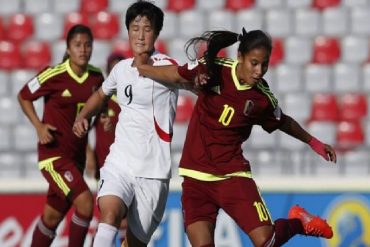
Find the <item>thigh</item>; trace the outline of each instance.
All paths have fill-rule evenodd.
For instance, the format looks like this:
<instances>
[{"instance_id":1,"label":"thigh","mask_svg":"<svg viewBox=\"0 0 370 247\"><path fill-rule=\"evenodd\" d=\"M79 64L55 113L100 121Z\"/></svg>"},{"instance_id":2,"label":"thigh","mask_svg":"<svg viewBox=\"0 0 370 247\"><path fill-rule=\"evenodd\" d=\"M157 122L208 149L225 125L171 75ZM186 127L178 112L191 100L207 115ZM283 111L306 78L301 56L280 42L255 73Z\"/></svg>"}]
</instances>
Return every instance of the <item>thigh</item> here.
<instances>
[{"instance_id":1,"label":"thigh","mask_svg":"<svg viewBox=\"0 0 370 247\"><path fill-rule=\"evenodd\" d=\"M215 243L214 242L214 233L215 225L208 221L198 221L196 222L191 224L186 228L186 232L188 236L190 242L192 247L204 246Z\"/></svg>"},{"instance_id":2,"label":"thigh","mask_svg":"<svg viewBox=\"0 0 370 247\"><path fill-rule=\"evenodd\" d=\"M223 186L219 191L220 202L223 209L238 225L246 234L258 227L265 226L271 226L272 222L270 214L267 208L253 179L237 177L234 177L222 182Z\"/></svg>"},{"instance_id":3,"label":"thigh","mask_svg":"<svg viewBox=\"0 0 370 247\"><path fill-rule=\"evenodd\" d=\"M155 179L139 178L135 178L135 196L129 208L127 219L130 230L136 237L139 240L144 243L149 243L151 237L157 227L160 223L162 219L164 213L167 200L168 193L169 187L169 179Z\"/></svg>"},{"instance_id":4,"label":"thigh","mask_svg":"<svg viewBox=\"0 0 370 247\"><path fill-rule=\"evenodd\" d=\"M205 221L215 225L218 212L219 208L218 204L214 197L215 192L214 191L215 186L213 186L219 182L209 182L199 181L185 176L182 185L182 198L181 196L185 230L190 225L196 222L201 221Z\"/></svg>"},{"instance_id":5,"label":"thigh","mask_svg":"<svg viewBox=\"0 0 370 247\"><path fill-rule=\"evenodd\" d=\"M77 168L77 164L73 160L61 157L57 159L49 159L39 162L40 167L43 175L49 183L48 200L53 207L56 204L50 201L56 196L62 200L66 200L70 203L78 196L85 191L89 189L84 179L81 171Z\"/></svg>"}]
</instances>

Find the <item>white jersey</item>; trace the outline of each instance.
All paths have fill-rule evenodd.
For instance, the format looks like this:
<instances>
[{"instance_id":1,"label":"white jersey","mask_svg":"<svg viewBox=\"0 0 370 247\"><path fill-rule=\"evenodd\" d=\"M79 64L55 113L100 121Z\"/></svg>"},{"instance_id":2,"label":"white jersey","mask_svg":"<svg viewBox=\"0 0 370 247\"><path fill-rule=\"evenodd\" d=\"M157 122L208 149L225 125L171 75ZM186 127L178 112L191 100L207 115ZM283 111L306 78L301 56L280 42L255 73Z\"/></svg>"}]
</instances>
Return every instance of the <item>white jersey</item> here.
<instances>
[{"instance_id":1,"label":"white jersey","mask_svg":"<svg viewBox=\"0 0 370 247\"><path fill-rule=\"evenodd\" d=\"M115 132L115 140L111 147L106 163L115 167L110 167L118 171L123 170L137 177L149 178L166 179L171 177L171 156L170 152L174 118L175 118L178 94L178 90L173 88L169 88L151 79L139 76L137 68L132 66L133 58L129 58L121 61L115 65L108 77L103 83L102 90L106 95L110 95L117 91L117 100L121 110ZM176 64L174 60L163 54L156 52L151 57L154 62L154 66L163 65Z\"/></svg>"}]
</instances>

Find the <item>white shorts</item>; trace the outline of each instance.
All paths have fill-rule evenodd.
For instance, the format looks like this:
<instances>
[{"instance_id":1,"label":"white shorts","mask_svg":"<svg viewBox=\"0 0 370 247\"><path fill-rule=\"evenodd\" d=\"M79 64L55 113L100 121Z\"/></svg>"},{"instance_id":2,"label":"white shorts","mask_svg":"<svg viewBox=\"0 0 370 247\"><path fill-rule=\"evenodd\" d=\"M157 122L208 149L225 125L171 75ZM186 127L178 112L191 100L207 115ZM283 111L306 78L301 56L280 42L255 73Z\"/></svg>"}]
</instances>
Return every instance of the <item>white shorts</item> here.
<instances>
[{"instance_id":1,"label":"white shorts","mask_svg":"<svg viewBox=\"0 0 370 247\"><path fill-rule=\"evenodd\" d=\"M169 187L169 179L156 179L135 177L128 173L118 173L109 169L109 166L103 166L100 170L100 182L97 198L107 195L114 195L122 199L125 204L128 208L127 221L130 229L137 238L144 243L149 243L152 235L162 219L165 209Z\"/></svg>"}]
</instances>

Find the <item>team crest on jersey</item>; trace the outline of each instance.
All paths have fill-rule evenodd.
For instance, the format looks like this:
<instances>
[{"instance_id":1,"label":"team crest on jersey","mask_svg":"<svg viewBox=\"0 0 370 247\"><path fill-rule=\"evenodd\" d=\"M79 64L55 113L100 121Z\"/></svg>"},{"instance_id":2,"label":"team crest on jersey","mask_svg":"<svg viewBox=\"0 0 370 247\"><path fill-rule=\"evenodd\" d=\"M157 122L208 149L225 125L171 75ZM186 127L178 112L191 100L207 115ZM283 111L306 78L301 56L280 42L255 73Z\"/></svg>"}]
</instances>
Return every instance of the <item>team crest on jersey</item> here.
<instances>
[{"instance_id":1,"label":"team crest on jersey","mask_svg":"<svg viewBox=\"0 0 370 247\"><path fill-rule=\"evenodd\" d=\"M245 116L249 116L249 115L251 112L254 106L254 104L252 100L247 100L245 103L244 111L243 112Z\"/></svg>"},{"instance_id":2,"label":"team crest on jersey","mask_svg":"<svg viewBox=\"0 0 370 247\"><path fill-rule=\"evenodd\" d=\"M73 177L72 173L70 171L66 171L64 174L65 179L69 182L72 182L74 178Z\"/></svg>"}]
</instances>

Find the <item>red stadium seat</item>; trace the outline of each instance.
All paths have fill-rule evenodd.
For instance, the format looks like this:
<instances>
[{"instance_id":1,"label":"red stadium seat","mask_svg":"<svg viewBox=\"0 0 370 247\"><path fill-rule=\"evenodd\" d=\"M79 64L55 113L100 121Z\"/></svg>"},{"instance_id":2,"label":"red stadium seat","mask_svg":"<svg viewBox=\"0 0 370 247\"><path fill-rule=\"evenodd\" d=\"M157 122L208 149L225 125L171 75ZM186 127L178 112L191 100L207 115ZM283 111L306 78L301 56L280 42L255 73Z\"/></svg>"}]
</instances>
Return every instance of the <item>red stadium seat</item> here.
<instances>
[{"instance_id":1,"label":"red stadium seat","mask_svg":"<svg viewBox=\"0 0 370 247\"><path fill-rule=\"evenodd\" d=\"M200 57L204 56L204 53L206 50L207 49L206 44L204 41L203 43L201 43L197 52L197 58L202 58ZM217 56L220 57L227 57L227 53L226 49L222 49L218 52ZM190 49L192 49L191 47Z\"/></svg>"},{"instance_id":2,"label":"red stadium seat","mask_svg":"<svg viewBox=\"0 0 370 247\"><path fill-rule=\"evenodd\" d=\"M180 94L178 98L176 115L175 122L178 123L185 123L189 121L191 117L195 102L193 98L190 95Z\"/></svg>"},{"instance_id":3,"label":"red stadium seat","mask_svg":"<svg viewBox=\"0 0 370 247\"><path fill-rule=\"evenodd\" d=\"M365 95L361 93L348 93L339 97L339 109L341 121L342 120L354 121L354 120L358 121L364 118L367 114L367 99Z\"/></svg>"},{"instance_id":4,"label":"red stadium seat","mask_svg":"<svg viewBox=\"0 0 370 247\"><path fill-rule=\"evenodd\" d=\"M326 37L320 36L315 39L314 44L313 59L313 63L324 64L331 64L335 63L340 59L341 55L341 50L340 45L337 39Z\"/></svg>"},{"instance_id":5,"label":"red stadium seat","mask_svg":"<svg viewBox=\"0 0 370 247\"><path fill-rule=\"evenodd\" d=\"M11 16L10 15L6 29L6 38L13 41L20 42L21 42L29 38L33 35L34 29L33 24L33 20L31 16L24 14L18 13Z\"/></svg>"},{"instance_id":6,"label":"red stadium seat","mask_svg":"<svg viewBox=\"0 0 370 247\"><path fill-rule=\"evenodd\" d=\"M195 0L168 0L167 9L168 11L179 12L186 10L192 9L193 8L195 4Z\"/></svg>"},{"instance_id":7,"label":"red stadium seat","mask_svg":"<svg viewBox=\"0 0 370 247\"><path fill-rule=\"evenodd\" d=\"M273 47L270 59L270 65L273 66L278 65L284 58L284 52L283 43L281 39L273 39Z\"/></svg>"},{"instance_id":8,"label":"red stadium seat","mask_svg":"<svg viewBox=\"0 0 370 247\"><path fill-rule=\"evenodd\" d=\"M5 37L5 32L4 27L3 20L0 16L0 40L3 40Z\"/></svg>"},{"instance_id":9,"label":"red stadium seat","mask_svg":"<svg viewBox=\"0 0 370 247\"><path fill-rule=\"evenodd\" d=\"M31 41L29 42L24 44L23 48L22 57L23 65L25 68L39 70L45 67L50 64L51 60L51 53L49 45L49 43L45 42L35 41Z\"/></svg>"},{"instance_id":10,"label":"red stadium seat","mask_svg":"<svg viewBox=\"0 0 370 247\"><path fill-rule=\"evenodd\" d=\"M323 94L319 93L319 94L314 95L313 100L312 98L311 115L309 121L331 121L335 122L339 120L339 110L336 95L332 94Z\"/></svg>"},{"instance_id":11,"label":"red stadium seat","mask_svg":"<svg viewBox=\"0 0 370 247\"><path fill-rule=\"evenodd\" d=\"M108 5L108 0L81 0L81 5L80 5L82 13L95 14L101 11L103 11L107 9Z\"/></svg>"},{"instance_id":12,"label":"red stadium seat","mask_svg":"<svg viewBox=\"0 0 370 247\"><path fill-rule=\"evenodd\" d=\"M226 0L225 8L230 10L233 11L238 11L242 9L247 9L253 7L255 4L255 0Z\"/></svg>"},{"instance_id":13,"label":"red stadium seat","mask_svg":"<svg viewBox=\"0 0 370 247\"><path fill-rule=\"evenodd\" d=\"M87 14L77 13L79 12L72 12L74 13L70 13L65 16L64 23L63 38L67 38L66 37L70 28L75 25L78 24L90 25L89 24L89 19Z\"/></svg>"},{"instance_id":14,"label":"red stadium seat","mask_svg":"<svg viewBox=\"0 0 370 247\"><path fill-rule=\"evenodd\" d=\"M116 14L103 11L102 11L95 15L94 15L91 21L91 27L94 34L94 38L99 39L111 39L116 37L116 36L119 32L120 27L119 20L118 16Z\"/></svg>"},{"instance_id":15,"label":"red stadium seat","mask_svg":"<svg viewBox=\"0 0 370 247\"><path fill-rule=\"evenodd\" d=\"M118 40L114 42L112 46L112 52L119 53L117 54L122 54L123 56L127 58L129 57L133 57L133 52L130 47L129 42L126 40Z\"/></svg>"},{"instance_id":16,"label":"red stadium seat","mask_svg":"<svg viewBox=\"0 0 370 247\"><path fill-rule=\"evenodd\" d=\"M336 140L337 144L337 149L340 151L347 151L356 147L363 144L365 139L365 136L363 128L360 121L342 121L338 123L337 130Z\"/></svg>"},{"instance_id":17,"label":"red stadium seat","mask_svg":"<svg viewBox=\"0 0 370 247\"><path fill-rule=\"evenodd\" d=\"M19 47L18 45L10 41L0 41L0 69L9 70L11 70L16 69L21 67L21 56L20 52Z\"/></svg>"},{"instance_id":18,"label":"red stadium seat","mask_svg":"<svg viewBox=\"0 0 370 247\"><path fill-rule=\"evenodd\" d=\"M322 10L326 8L338 6L341 4L341 0L313 0L313 4L312 2L313 7L317 9Z\"/></svg>"},{"instance_id":19,"label":"red stadium seat","mask_svg":"<svg viewBox=\"0 0 370 247\"><path fill-rule=\"evenodd\" d=\"M156 50L157 50L162 53L164 54L168 54L168 51L166 42L163 40L161 40L157 39L155 45Z\"/></svg>"}]
</instances>

